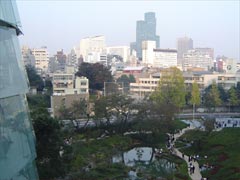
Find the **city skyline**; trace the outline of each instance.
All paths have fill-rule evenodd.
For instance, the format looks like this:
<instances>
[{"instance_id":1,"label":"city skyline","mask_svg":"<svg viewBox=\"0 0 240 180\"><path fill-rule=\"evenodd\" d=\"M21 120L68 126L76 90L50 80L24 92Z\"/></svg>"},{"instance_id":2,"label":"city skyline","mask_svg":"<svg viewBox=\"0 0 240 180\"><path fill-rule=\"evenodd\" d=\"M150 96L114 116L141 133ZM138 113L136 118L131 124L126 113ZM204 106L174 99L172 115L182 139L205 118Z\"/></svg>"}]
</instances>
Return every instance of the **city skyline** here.
<instances>
[{"instance_id":1,"label":"city skyline","mask_svg":"<svg viewBox=\"0 0 240 180\"><path fill-rule=\"evenodd\" d=\"M206 1L200 2L180 1L182 2L172 1L168 2L162 1L125 1L121 2L117 1L114 2L106 1L17 1L24 35L20 39L21 45L28 45L29 47L36 48L43 46L47 46L51 55L55 54L57 50L64 49L65 54L69 52L73 46L79 45L81 39L85 37L97 35L105 35L107 46L122 45L130 46L130 42L134 42L136 38L136 21L143 19L146 12L156 12L157 28L156 34L160 35L160 48L176 48L176 44L177 38L186 36L192 38L194 43L194 47L207 47L214 48L215 56L220 55L224 55L239 60L239 5L239 1Z\"/></svg>"}]
</instances>

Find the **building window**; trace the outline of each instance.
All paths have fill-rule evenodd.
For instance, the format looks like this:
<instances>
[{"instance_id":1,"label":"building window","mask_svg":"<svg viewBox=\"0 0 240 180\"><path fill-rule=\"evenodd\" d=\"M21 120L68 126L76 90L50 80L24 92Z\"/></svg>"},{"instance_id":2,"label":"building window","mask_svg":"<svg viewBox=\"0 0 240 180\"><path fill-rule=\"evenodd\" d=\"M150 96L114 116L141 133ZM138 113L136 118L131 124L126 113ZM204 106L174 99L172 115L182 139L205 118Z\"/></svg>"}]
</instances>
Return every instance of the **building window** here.
<instances>
[{"instance_id":1,"label":"building window","mask_svg":"<svg viewBox=\"0 0 240 180\"><path fill-rule=\"evenodd\" d=\"M81 84L81 86L86 86L87 84L87 82L86 81L82 81Z\"/></svg>"}]
</instances>

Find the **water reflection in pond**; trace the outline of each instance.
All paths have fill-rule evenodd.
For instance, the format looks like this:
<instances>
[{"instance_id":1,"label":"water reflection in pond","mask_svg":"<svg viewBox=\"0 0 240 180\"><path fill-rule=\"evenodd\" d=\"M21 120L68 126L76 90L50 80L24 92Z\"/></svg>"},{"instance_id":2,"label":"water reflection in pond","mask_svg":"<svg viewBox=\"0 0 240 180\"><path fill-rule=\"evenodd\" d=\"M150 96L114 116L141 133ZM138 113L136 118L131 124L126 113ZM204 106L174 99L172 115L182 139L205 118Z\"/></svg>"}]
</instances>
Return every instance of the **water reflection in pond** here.
<instances>
[{"instance_id":1,"label":"water reflection in pond","mask_svg":"<svg viewBox=\"0 0 240 180\"><path fill-rule=\"evenodd\" d=\"M139 148L134 148L126 152L117 154L117 155L112 158L113 163L123 163L127 166L131 167L131 169L129 172L129 178L127 179L139 179L137 175L142 174L148 175L147 174L156 176L157 177L165 177L173 173L176 169L176 167L174 163L167 160L168 159L160 158L156 158L154 154L153 149L148 147L137 147Z\"/></svg>"}]
</instances>

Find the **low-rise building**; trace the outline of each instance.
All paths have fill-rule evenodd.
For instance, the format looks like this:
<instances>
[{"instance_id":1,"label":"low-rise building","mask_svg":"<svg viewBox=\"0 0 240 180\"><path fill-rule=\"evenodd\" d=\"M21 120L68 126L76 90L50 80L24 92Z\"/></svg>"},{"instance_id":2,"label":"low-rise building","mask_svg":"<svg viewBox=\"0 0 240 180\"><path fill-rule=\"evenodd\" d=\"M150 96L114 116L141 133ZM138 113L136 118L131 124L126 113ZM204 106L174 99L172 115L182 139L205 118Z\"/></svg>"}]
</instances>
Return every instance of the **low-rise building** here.
<instances>
[{"instance_id":1,"label":"low-rise building","mask_svg":"<svg viewBox=\"0 0 240 180\"><path fill-rule=\"evenodd\" d=\"M195 72L183 72L184 82L186 86L187 87L191 87L195 81L198 85L201 91L213 83L213 81L220 85L225 89L227 90L231 88L233 86L237 86L237 83L240 82L240 73L233 74L219 73L215 73L204 71L199 71ZM155 73L151 75L150 74L149 78L139 78L137 82L135 83L130 83L130 93L133 97L138 98L142 98L150 94L155 91L158 85L158 83L160 79L161 73Z\"/></svg>"},{"instance_id":2,"label":"low-rise building","mask_svg":"<svg viewBox=\"0 0 240 180\"><path fill-rule=\"evenodd\" d=\"M146 96L150 95L153 91L155 91L158 85L158 83L160 79L157 75L157 77L152 75L151 74L149 78L139 78L137 82L135 83L130 83L130 93L132 97L141 99L145 97Z\"/></svg>"},{"instance_id":3,"label":"low-rise building","mask_svg":"<svg viewBox=\"0 0 240 180\"><path fill-rule=\"evenodd\" d=\"M89 82L87 78L85 77L80 77L76 76L72 73L68 72L69 73L57 73L53 74L53 94L51 97L51 106L54 118L59 116L59 108L63 106L67 108L71 107L72 103L75 101L79 101L82 99L88 100L89 96Z\"/></svg>"},{"instance_id":4,"label":"low-rise building","mask_svg":"<svg viewBox=\"0 0 240 180\"><path fill-rule=\"evenodd\" d=\"M127 67L123 69L123 73L126 74L138 74L143 72L146 68L147 67L141 66L137 66L133 67Z\"/></svg>"}]
</instances>

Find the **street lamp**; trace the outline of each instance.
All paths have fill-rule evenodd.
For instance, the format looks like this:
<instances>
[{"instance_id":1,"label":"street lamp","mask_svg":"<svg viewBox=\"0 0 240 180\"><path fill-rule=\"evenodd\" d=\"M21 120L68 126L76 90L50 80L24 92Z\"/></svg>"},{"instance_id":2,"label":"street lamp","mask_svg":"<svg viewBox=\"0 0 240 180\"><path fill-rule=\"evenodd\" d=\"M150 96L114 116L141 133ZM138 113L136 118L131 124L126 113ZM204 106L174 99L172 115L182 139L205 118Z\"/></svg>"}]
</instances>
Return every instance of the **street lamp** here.
<instances>
[{"instance_id":1,"label":"street lamp","mask_svg":"<svg viewBox=\"0 0 240 180\"><path fill-rule=\"evenodd\" d=\"M195 118L195 103L193 103L193 121Z\"/></svg>"}]
</instances>

